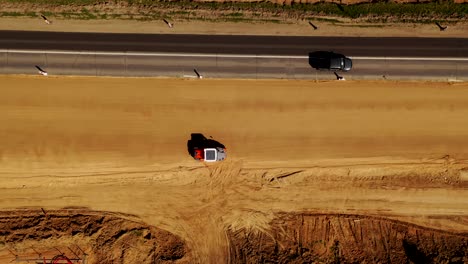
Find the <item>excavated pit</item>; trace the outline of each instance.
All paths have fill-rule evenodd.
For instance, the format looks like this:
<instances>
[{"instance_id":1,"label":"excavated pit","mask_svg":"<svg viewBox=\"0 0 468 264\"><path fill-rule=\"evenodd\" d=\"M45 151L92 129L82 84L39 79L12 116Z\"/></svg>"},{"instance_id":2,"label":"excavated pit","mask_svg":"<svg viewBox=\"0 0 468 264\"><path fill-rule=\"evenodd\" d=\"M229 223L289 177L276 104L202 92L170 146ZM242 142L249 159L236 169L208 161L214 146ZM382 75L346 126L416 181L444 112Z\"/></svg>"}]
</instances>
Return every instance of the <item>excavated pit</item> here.
<instances>
[{"instance_id":1,"label":"excavated pit","mask_svg":"<svg viewBox=\"0 0 468 264\"><path fill-rule=\"evenodd\" d=\"M105 212L100 212L85 210L62 210L44 211L40 210L20 210L0 212L0 263L7 263L16 259L16 263L29 263L43 259L49 260L58 255L64 255L77 263L101 263L190 263L190 259L187 255L187 248L184 242L178 237L164 230L146 225L132 216Z\"/></svg>"},{"instance_id":2,"label":"excavated pit","mask_svg":"<svg viewBox=\"0 0 468 264\"><path fill-rule=\"evenodd\" d=\"M412 263L468 263L468 234L443 231L424 227L400 221L377 217L356 215L295 213L278 213L270 224L270 228L262 232L245 229L227 230L227 236L229 241L230 263ZM48 211L26 209L22 210L0 212L0 262L30 263L34 260L39 261L44 258L50 260L59 255L63 254L76 263L191 263L196 262L182 239L164 230L144 224L134 216L107 212L100 212L78 209L68 209Z\"/></svg>"}]
</instances>

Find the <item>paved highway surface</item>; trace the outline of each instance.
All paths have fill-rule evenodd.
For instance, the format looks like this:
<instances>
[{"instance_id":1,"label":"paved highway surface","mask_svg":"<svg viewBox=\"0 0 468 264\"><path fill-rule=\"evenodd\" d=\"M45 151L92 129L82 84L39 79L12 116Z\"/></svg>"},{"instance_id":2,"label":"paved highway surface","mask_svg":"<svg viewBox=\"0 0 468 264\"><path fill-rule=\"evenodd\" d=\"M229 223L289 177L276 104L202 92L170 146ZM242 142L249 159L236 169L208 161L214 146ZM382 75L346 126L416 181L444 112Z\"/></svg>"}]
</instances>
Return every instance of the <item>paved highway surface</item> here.
<instances>
[{"instance_id":1,"label":"paved highway surface","mask_svg":"<svg viewBox=\"0 0 468 264\"><path fill-rule=\"evenodd\" d=\"M342 53L353 58L354 62L353 70L343 74L346 78L359 79L415 79L466 80L468 76L468 39L460 38L382 38L254 36L212 35L166 35L132 34L76 33L53 32L2 31L0 41L0 73L36 73L34 65L39 65L52 74L62 74L128 76L194 76L193 68L197 68L206 77L279 78L322 79L336 78L333 73L313 70L308 64L307 55L310 51L331 50ZM76 51L69 53L47 53L51 50L61 50ZM197 57L189 54L206 54ZM223 56L236 54L244 56ZM17 50L36 50L30 52ZM275 55L270 57L261 55Z\"/></svg>"},{"instance_id":2,"label":"paved highway surface","mask_svg":"<svg viewBox=\"0 0 468 264\"><path fill-rule=\"evenodd\" d=\"M258 36L223 35L190 35L168 34L124 34L45 32L23 31L0 31L0 49L70 50L107 51L171 52L190 53L254 54L287 55L305 55L312 51L321 50L332 50L343 53L349 56L386 56L399 57L403 56L416 57L468 57L468 38L396 38L338 37Z\"/></svg>"}]
</instances>

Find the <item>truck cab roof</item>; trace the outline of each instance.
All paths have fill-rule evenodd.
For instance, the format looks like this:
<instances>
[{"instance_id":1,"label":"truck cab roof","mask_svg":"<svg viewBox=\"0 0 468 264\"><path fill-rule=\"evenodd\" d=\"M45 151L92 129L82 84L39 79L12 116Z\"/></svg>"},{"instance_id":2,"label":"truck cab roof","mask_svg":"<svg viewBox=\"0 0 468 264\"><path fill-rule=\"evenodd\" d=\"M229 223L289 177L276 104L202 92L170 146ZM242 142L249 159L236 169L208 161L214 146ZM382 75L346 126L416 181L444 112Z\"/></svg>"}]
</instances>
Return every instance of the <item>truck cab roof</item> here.
<instances>
[{"instance_id":1,"label":"truck cab roof","mask_svg":"<svg viewBox=\"0 0 468 264\"><path fill-rule=\"evenodd\" d=\"M207 148L205 149L204 150L204 161L209 162L221 161L225 159L226 156L225 149L219 148Z\"/></svg>"}]
</instances>

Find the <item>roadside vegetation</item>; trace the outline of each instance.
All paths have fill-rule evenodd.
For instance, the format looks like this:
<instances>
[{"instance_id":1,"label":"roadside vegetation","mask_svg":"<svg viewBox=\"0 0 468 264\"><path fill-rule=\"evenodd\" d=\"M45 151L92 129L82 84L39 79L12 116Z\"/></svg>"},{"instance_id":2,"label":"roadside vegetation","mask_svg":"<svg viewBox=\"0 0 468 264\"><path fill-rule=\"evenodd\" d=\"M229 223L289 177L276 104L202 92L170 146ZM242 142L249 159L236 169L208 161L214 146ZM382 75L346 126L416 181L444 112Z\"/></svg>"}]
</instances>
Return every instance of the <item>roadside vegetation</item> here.
<instances>
[{"instance_id":1,"label":"roadside vegetation","mask_svg":"<svg viewBox=\"0 0 468 264\"><path fill-rule=\"evenodd\" d=\"M16 17L20 16L27 17L34 17L41 13L58 18L75 19L120 19L153 20L165 18L187 20L228 21L239 22L243 21L260 22L285 22L298 19L309 20L328 20L333 23L340 23L346 20L353 20L365 22L378 22L382 23L393 22L430 23L437 21L455 22L464 21L468 18L468 4L457 4L452 1L436 1L420 3L409 3L405 4L382 1L350 5L344 5L323 2L314 4L294 3L287 5L263 1L259 2L201 2L184 0L180 1L126 0L103 1L99 0L0 0L0 16Z\"/></svg>"}]
</instances>

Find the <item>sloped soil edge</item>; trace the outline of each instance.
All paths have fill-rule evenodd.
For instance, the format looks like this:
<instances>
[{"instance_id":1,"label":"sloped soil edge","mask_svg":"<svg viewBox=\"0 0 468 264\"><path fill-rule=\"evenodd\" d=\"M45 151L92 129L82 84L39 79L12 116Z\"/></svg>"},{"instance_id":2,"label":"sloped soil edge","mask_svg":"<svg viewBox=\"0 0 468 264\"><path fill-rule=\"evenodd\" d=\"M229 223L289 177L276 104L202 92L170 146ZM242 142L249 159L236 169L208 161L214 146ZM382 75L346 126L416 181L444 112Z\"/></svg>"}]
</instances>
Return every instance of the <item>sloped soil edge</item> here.
<instances>
[{"instance_id":1,"label":"sloped soil edge","mask_svg":"<svg viewBox=\"0 0 468 264\"><path fill-rule=\"evenodd\" d=\"M265 232L256 232L244 229L227 231L230 244L230 258L232 263L262 263L266 261L277 263L468 263L468 233L453 233L427 228L404 222L382 218L358 215L341 215L300 213L294 214L280 213L271 223L271 229Z\"/></svg>"},{"instance_id":2,"label":"sloped soil edge","mask_svg":"<svg viewBox=\"0 0 468 264\"><path fill-rule=\"evenodd\" d=\"M26 210L0 211L0 260L9 258L18 260L45 257L49 259L61 252L65 254L70 258L85 258L87 263L190 263L187 247L182 239L164 230L150 226L129 215L94 211L82 209L69 209L45 211L25 209Z\"/></svg>"}]
</instances>

